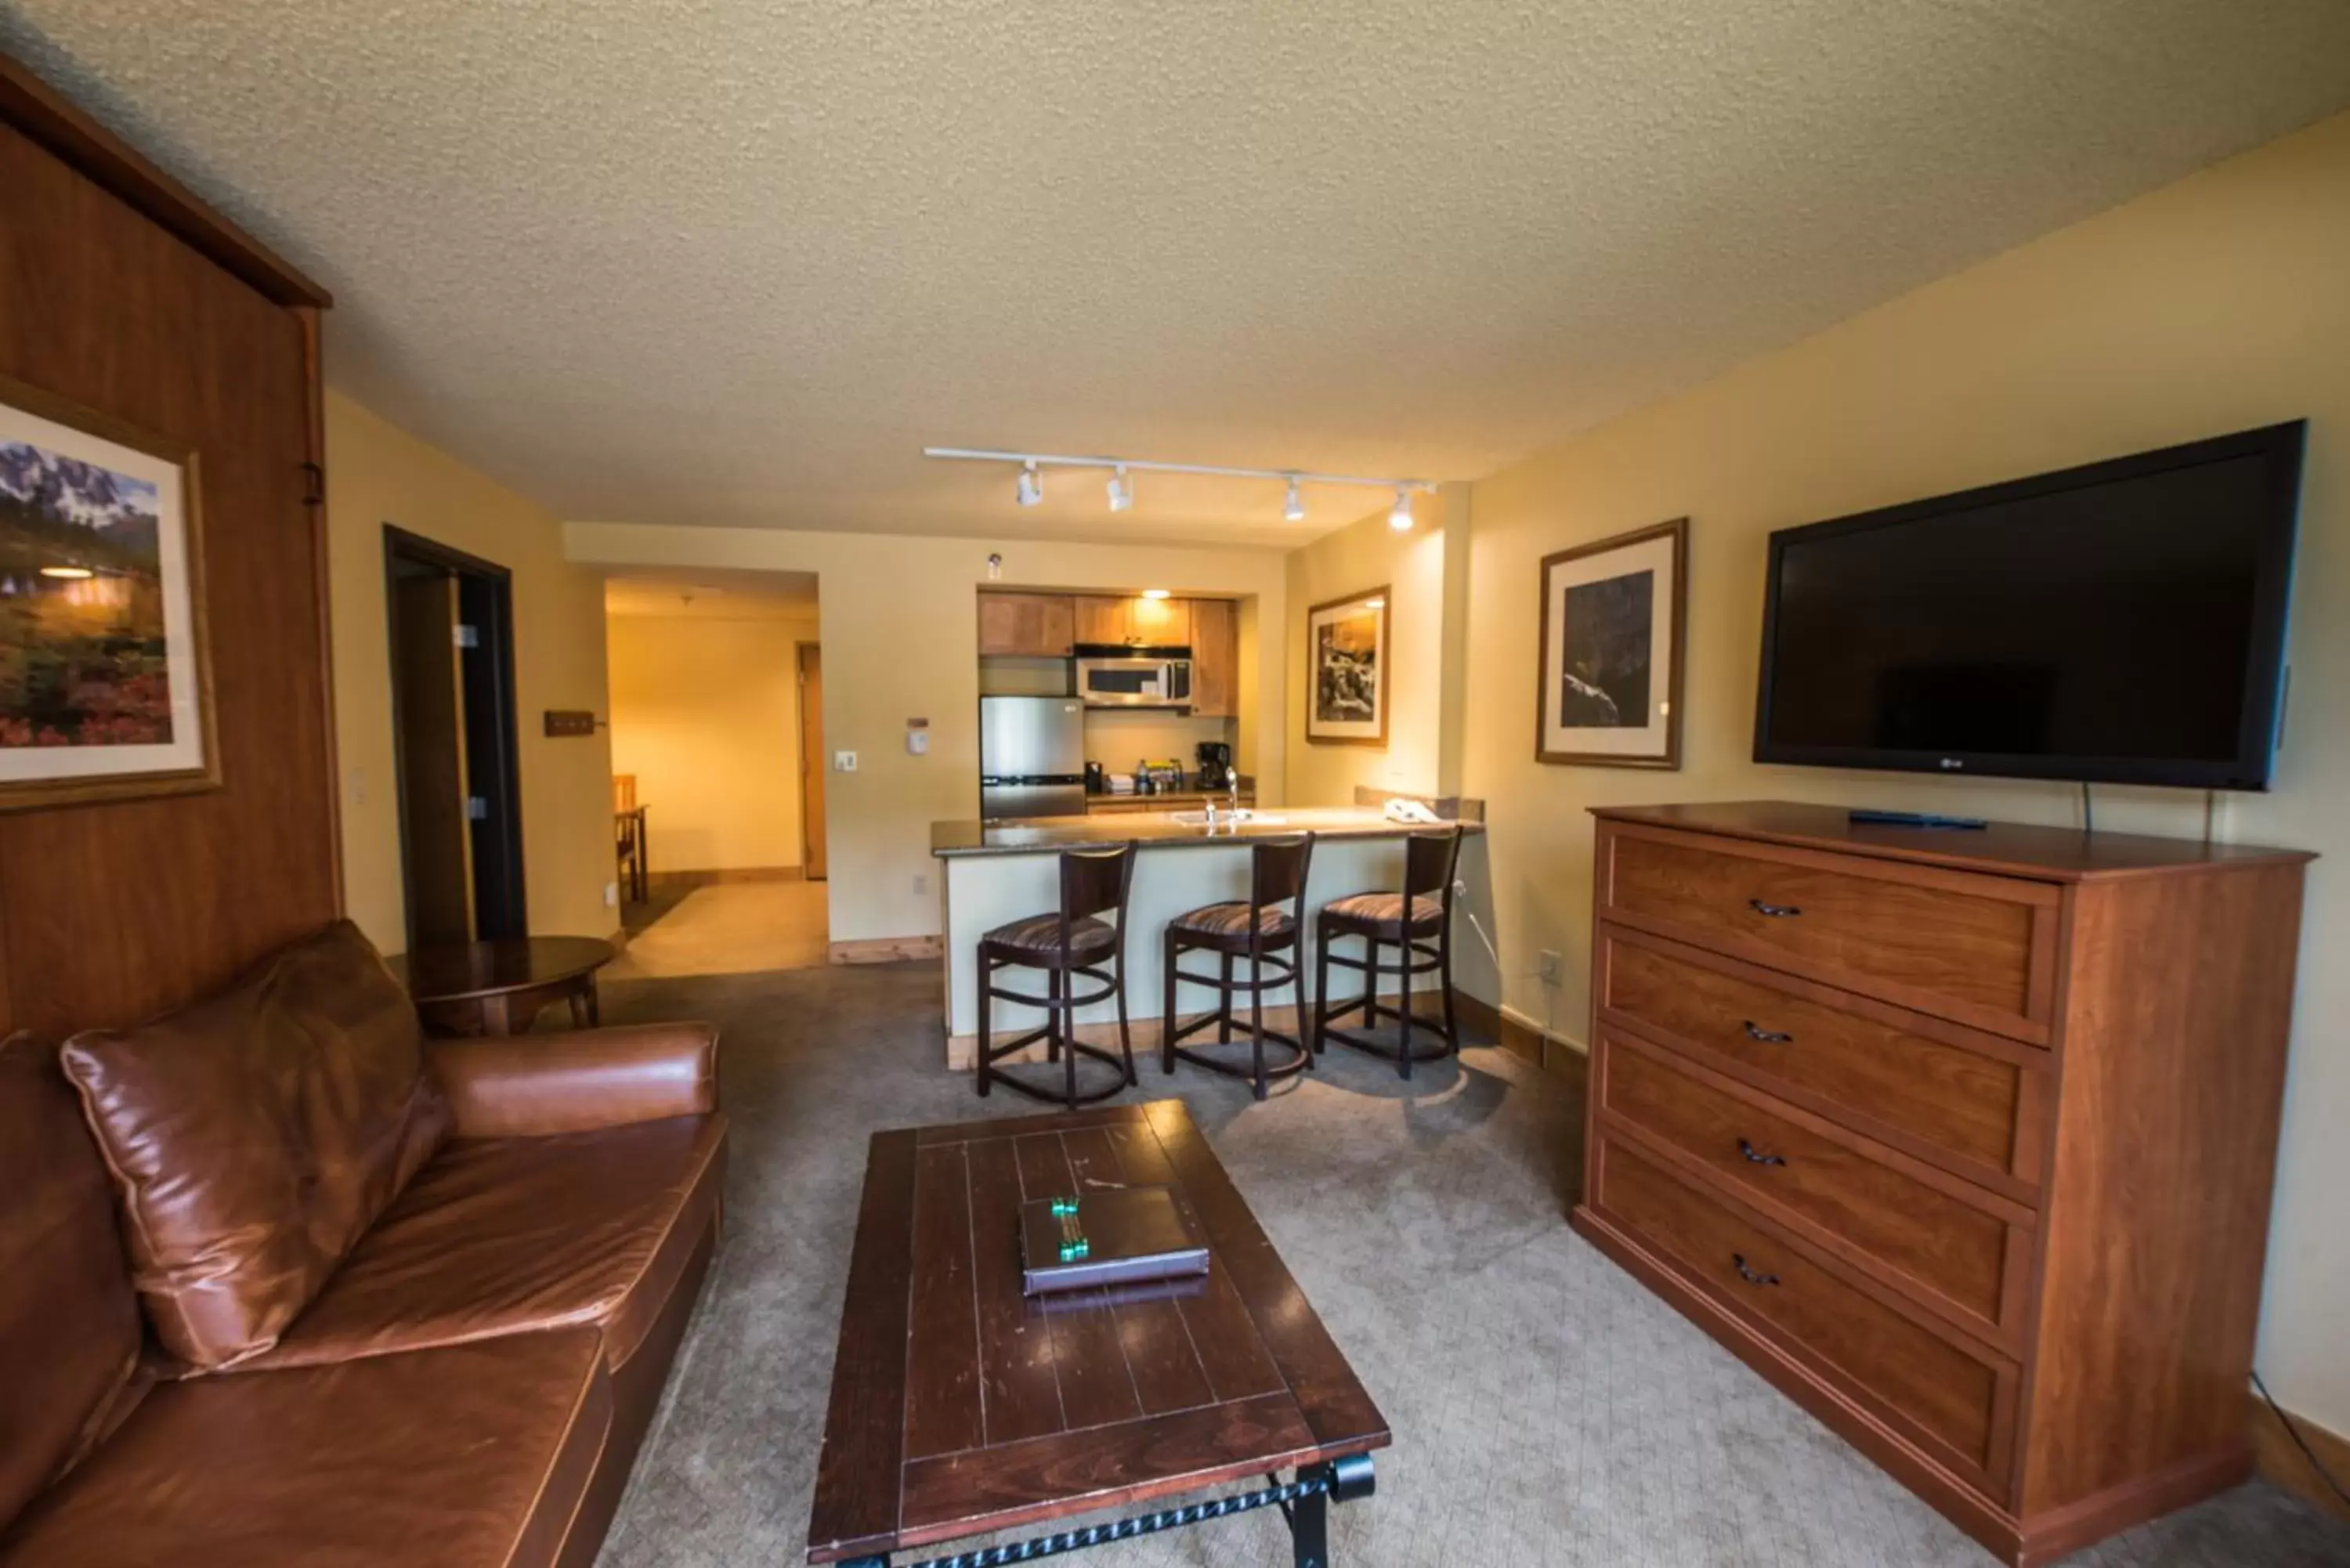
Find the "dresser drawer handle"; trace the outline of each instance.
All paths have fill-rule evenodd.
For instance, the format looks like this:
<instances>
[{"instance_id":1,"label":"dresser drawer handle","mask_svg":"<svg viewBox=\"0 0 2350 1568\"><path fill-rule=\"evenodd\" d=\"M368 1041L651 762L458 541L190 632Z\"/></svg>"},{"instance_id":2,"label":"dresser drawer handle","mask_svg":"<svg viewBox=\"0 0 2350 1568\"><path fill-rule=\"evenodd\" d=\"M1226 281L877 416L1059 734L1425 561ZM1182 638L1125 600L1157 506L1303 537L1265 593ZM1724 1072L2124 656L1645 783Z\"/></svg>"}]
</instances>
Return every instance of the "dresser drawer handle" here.
<instances>
[{"instance_id":1,"label":"dresser drawer handle","mask_svg":"<svg viewBox=\"0 0 2350 1568\"><path fill-rule=\"evenodd\" d=\"M1794 1043L1794 1037L1791 1033L1764 1029L1750 1019L1742 1022L1745 1033L1752 1039L1760 1043L1778 1044L1790 1044Z\"/></svg>"},{"instance_id":2,"label":"dresser drawer handle","mask_svg":"<svg viewBox=\"0 0 2350 1568\"><path fill-rule=\"evenodd\" d=\"M1777 1286L1781 1282L1775 1274L1756 1272L1749 1266L1742 1254L1732 1253L1733 1265L1742 1278L1749 1283L1757 1286Z\"/></svg>"},{"instance_id":3,"label":"dresser drawer handle","mask_svg":"<svg viewBox=\"0 0 2350 1568\"><path fill-rule=\"evenodd\" d=\"M1750 906L1759 914L1768 918L1791 918L1799 916L1803 912L1799 907L1770 903L1761 898L1749 898Z\"/></svg>"},{"instance_id":4,"label":"dresser drawer handle","mask_svg":"<svg viewBox=\"0 0 2350 1568\"><path fill-rule=\"evenodd\" d=\"M1759 1152L1749 1140L1742 1137L1738 1141L1739 1150L1748 1162L1759 1165L1783 1167L1787 1163L1783 1158L1777 1155Z\"/></svg>"}]
</instances>

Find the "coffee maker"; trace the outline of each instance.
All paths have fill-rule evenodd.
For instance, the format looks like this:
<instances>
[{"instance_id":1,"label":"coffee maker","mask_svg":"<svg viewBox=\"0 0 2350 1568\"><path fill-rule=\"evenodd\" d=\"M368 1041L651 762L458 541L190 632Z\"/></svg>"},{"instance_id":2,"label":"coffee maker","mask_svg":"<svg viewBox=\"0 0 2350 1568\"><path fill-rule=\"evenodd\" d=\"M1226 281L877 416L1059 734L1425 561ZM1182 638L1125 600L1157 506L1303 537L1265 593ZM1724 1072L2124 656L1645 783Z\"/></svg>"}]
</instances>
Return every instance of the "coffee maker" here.
<instances>
[{"instance_id":1,"label":"coffee maker","mask_svg":"<svg viewBox=\"0 0 2350 1568\"><path fill-rule=\"evenodd\" d=\"M1227 742L1205 742L1197 745L1196 787L1202 792L1220 792L1231 788L1233 782L1232 767L1232 748Z\"/></svg>"}]
</instances>

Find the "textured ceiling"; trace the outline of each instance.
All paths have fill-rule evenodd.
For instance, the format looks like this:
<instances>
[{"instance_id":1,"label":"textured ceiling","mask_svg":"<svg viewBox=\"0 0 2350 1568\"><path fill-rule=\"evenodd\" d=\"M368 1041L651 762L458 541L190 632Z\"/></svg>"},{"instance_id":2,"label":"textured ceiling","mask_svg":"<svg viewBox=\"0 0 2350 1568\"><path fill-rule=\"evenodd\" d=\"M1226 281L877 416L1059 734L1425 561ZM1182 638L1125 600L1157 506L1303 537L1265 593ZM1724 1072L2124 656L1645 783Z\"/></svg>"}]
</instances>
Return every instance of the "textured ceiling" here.
<instances>
[{"instance_id":1,"label":"textured ceiling","mask_svg":"<svg viewBox=\"0 0 2350 1568\"><path fill-rule=\"evenodd\" d=\"M1043 507L1015 511L1007 472L923 462L926 442L1464 479L1980 258L2321 117L2350 101L2350 3L2313 0L895 0L790 5L769 0L0 0L0 47L17 53L336 292L328 373L353 396L572 518L1103 538L1295 539L1368 510L1361 492L1309 493L1313 522L1284 530L1277 486L1143 478L1134 511L1109 517L1097 476L1054 478Z\"/></svg>"}]
</instances>

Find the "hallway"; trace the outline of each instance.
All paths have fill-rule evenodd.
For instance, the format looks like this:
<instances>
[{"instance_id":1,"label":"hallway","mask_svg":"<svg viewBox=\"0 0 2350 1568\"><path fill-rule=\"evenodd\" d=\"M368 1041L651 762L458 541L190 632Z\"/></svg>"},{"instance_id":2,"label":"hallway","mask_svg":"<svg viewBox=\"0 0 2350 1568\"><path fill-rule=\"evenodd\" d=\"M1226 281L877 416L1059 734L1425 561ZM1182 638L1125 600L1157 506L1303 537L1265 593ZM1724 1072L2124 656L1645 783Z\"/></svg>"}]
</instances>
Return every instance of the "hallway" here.
<instances>
[{"instance_id":1,"label":"hallway","mask_svg":"<svg viewBox=\"0 0 2350 1568\"><path fill-rule=\"evenodd\" d=\"M619 959L604 971L604 979L619 981L736 974L823 966L827 961L828 926L826 884L795 879L712 884L695 888L633 938Z\"/></svg>"}]
</instances>

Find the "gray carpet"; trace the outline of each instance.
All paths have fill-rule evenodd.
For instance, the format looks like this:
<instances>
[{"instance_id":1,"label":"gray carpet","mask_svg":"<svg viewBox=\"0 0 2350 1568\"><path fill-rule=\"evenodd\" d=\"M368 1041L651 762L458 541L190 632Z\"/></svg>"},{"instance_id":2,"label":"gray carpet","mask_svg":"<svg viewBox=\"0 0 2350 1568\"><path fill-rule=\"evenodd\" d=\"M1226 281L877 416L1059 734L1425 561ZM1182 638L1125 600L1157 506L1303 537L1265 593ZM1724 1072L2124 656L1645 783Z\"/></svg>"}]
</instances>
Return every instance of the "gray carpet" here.
<instances>
[{"instance_id":1,"label":"gray carpet","mask_svg":"<svg viewBox=\"0 0 2350 1568\"><path fill-rule=\"evenodd\" d=\"M1564 1222L1580 1112L1573 1088L1489 1047L1428 1070L1409 1094L1387 1067L1351 1053L1333 1053L1324 1073L1258 1106L1242 1085L1188 1071L1168 1080L1146 1063L1142 1096L1181 1095L1389 1420L1397 1444L1378 1457L1378 1495L1332 1511L1338 1568L1764 1565L1986 1565L1993 1560L1572 1234ZM968 1076L945 1072L935 965L894 966L613 984L604 998L607 1022L701 1016L723 1024L723 1096L734 1125L726 1242L606 1552L602 1568L771 1568L800 1562L867 1136L880 1127L1035 1111L1016 1096L976 1099ZM2275 1490L2255 1483L2068 1559L2077 1568L2298 1568L2350 1563L2350 1530ZM1096 1568L1289 1563L1284 1527L1270 1511L1092 1551L1068 1560Z\"/></svg>"}]
</instances>

